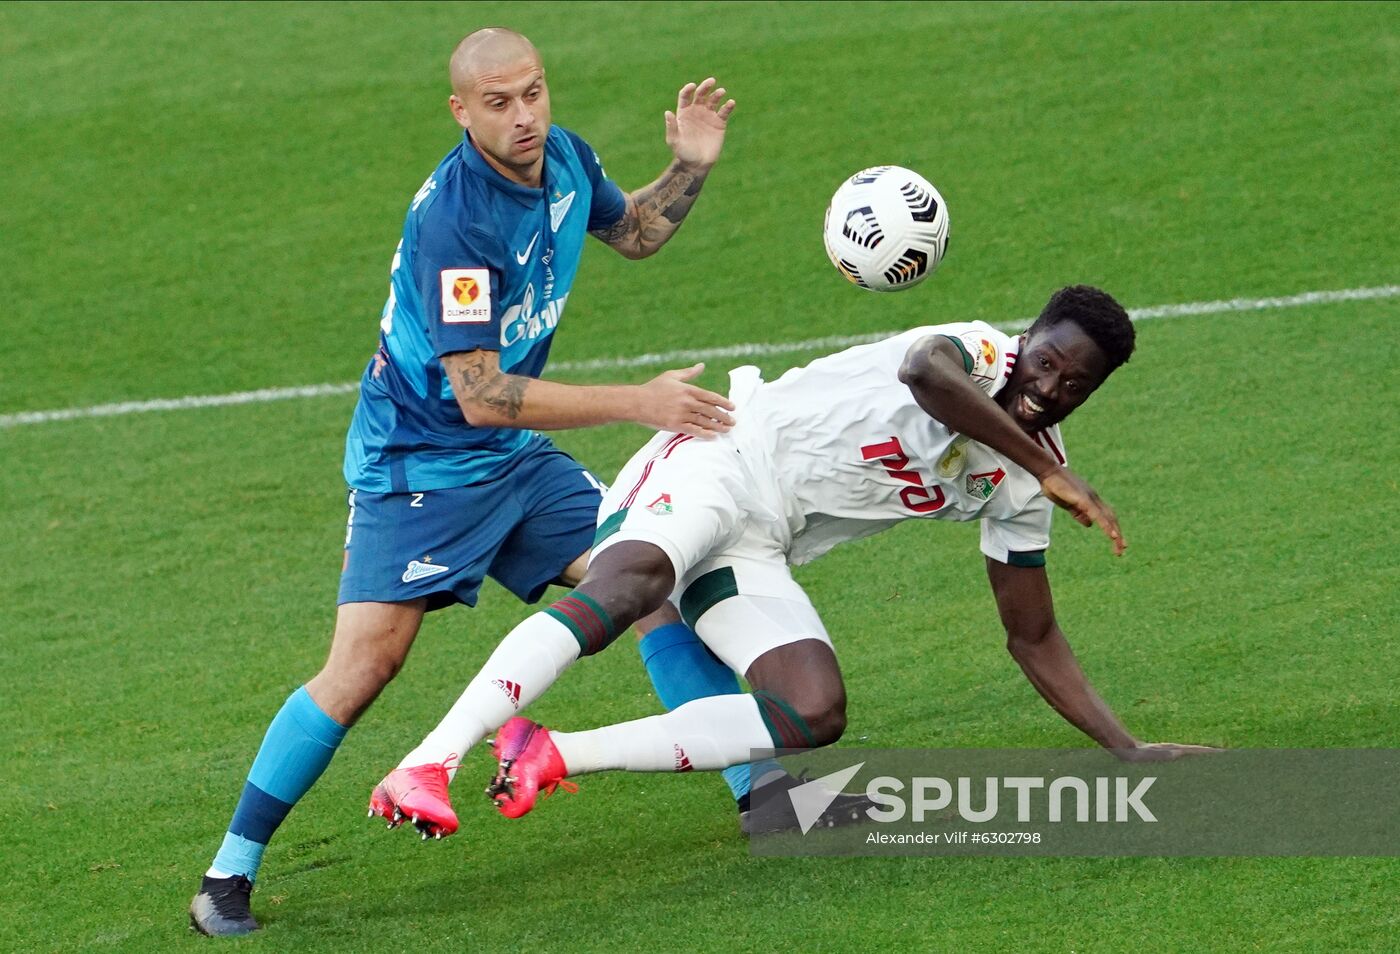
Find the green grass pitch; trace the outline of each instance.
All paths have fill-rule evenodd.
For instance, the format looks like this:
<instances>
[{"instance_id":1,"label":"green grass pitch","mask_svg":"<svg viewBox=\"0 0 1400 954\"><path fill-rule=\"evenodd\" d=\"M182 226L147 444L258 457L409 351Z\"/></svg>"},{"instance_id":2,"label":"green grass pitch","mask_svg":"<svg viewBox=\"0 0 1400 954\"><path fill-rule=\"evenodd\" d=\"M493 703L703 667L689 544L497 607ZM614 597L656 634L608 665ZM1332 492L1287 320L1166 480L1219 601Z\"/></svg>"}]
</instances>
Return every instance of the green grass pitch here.
<instances>
[{"instance_id":1,"label":"green grass pitch","mask_svg":"<svg viewBox=\"0 0 1400 954\"><path fill-rule=\"evenodd\" d=\"M1131 307L1388 285L1399 281L1400 12L1388 4L391 4L5 4L0 7L0 325L0 413L354 380L372 352L390 258L409 198L457 136L445 107L445 57L460 34L496 22L527 31L546 57L557 120L589 137L623 187L640 186L665 165L661 115L683 82L715 73L739 101L723 160L673 245L640 265L591 246L553 355L556 362L891 330L944 320L1024 318L1062 283L1100 283ZM220 946L188 935L185 907L219 840L265 725L288 691L315 672L328 645L343 529L342 443L352 396L0 428L0 646L3 650L0 950L162 952ZM365 821L368 789L437 718L523 608L491 586L478 609L434 614L407 665L272 843L253 902L267 929L237 949L306 952L491 950L1382 951L1396 947L1400 864L1393 859L751 859L718 777L600 775L513 824L472 793L488 764L474 752L457 787L464 832L429 846ZM1145 321L1136 358L1065 428L1072 461L1120 511L1132 549L1116 562L1099 536L1061 520L1050 562L1062 623L1099 689L1140 736L1241 747L1397 745L1397 326L1400 298ZM1006 655L971 528L916 524L850 546L801 572L841 651L851 694L849 745L1049 747L1088 744L1041 702ZM844 284L826 262L818 235L826 199L846 174L882 162L920 169L949 199L954 240L940 273L912 292L880 297ZM625 643L573 671L534 709L542 720L576 728L657 711L634 649ZM614 472L646 434L619 426L562 435L559 442L603 475ZM656 368L561 375L572 381L645 380ZM762 358L770 374L815 356L808 352Z\"/></svg>"}]
</instances>

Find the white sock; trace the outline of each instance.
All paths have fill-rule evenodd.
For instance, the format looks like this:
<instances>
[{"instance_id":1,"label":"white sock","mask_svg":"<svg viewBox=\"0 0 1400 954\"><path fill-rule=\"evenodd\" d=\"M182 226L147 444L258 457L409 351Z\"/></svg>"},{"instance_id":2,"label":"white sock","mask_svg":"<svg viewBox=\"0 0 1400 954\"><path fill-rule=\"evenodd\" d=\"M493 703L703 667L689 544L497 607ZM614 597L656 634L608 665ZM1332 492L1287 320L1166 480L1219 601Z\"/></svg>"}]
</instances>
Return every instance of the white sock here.
<instances>
[{"instance_id":1,"label":"white sock","mask_svg":"<svg viewBox=\"0 0 1400 954\"><path fill-rule=\"evenodd\" d=\"M616 769L641 772L700 770L718 770L759 757L767 757L773 753L773 742L754 697L745 693L700 698L664 714L578 733L550 732L570 775Z\"/></svg>"},{"instance_id":2,"label":"white sock","mask_svg":"<svg viewBox=\"0 0 1400 954\"><path fill-rule=\"evenodd\" d=\"M579 644L568 628L545 612L538 612L520 623L505 637L441 722L399 764L399 768L430 763L442 763L455 756L455 762L448 770L450 779L470 747L502 725L545 691L579 657Z\"/></svg>"}]
</instances>

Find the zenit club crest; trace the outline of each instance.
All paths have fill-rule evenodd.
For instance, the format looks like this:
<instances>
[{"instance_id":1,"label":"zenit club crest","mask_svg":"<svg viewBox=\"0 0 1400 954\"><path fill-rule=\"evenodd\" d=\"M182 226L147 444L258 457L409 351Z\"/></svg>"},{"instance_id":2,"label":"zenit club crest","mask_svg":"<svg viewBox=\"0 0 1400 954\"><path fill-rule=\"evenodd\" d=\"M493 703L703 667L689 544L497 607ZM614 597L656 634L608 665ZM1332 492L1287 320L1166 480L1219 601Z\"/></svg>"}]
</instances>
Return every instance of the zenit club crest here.
<instances>
[{"instance_id":1,"label":"zenit club crest","mask_svg":"<svg viewBox=\"0 0 1400 954\"><path fill-rule=\"evenodd\" d=\"M402 583L411 583L424 578L438 575L450 571L448 566L432 564L429 557L425 557L423 561L414 560L409 562L401 577Z\"/></svg>"}]
</instances>

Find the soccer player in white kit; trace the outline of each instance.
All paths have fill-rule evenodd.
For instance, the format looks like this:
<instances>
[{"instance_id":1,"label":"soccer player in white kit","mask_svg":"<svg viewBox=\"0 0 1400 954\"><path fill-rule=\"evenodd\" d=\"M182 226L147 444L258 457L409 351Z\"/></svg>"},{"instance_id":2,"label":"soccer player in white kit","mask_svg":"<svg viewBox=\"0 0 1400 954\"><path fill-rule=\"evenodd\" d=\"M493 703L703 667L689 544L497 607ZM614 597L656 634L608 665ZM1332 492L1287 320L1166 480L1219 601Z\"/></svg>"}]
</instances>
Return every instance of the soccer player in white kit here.
<instances>
[{"instance_id":1,"label":"soccer player in white kit","mask_svg":"<svg viewBox=\"0 0 1400 954\"><path fill-rule=\"evenodd\" d=\"M980 322L928 326L822 358L764 384L753 367L731 372L736 426L714 442L661 432L627 464L604 499L588 572L573 593L513 629L424 746L461 752L504 723L493 744L500 768L488 792L507 817L522 815L566 777L604 770L653 771L715 770L749 760L754 752L813 748L837 741L845 727L845 691L829 635L788 566L808 562L838 545L913 518L981 521L981 548L1013 658L1049 704L1098 743L1129 759L1167 759L1207 748L1138 741L1088 683L1055 619L1045 563L1054 505L1065 507L1081 524L1101 526L1117 555L1127 546L1115 515L1086 482L1070 471L1058 425L1132 355L1135 333L1126 313L1110 295L1089 286L1074 286L1058 291L1026 333L1012 338ZM552 731L513 714L543 692L579 656L595 653L669 597L715 655L748 680L754 692L698 699L661 715L582 732Z\"/></svg>"}]
</instances>

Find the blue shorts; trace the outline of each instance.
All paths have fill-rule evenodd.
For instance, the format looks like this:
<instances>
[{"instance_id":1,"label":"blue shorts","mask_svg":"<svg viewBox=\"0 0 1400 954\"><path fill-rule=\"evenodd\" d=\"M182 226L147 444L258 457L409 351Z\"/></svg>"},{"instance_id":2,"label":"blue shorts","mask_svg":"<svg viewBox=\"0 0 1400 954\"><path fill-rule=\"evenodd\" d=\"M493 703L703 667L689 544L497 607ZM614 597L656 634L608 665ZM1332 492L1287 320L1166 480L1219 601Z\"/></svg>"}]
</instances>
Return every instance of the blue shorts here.
<instances>
[{"instance_id":1,"label":"blue shorts","mask_svg":"<svg viewBox=\"0 0 1400 954\"><path fill-rule=\"evenodd\" d=\"M492 480L461 487L410 493L375 493L351 489L344 564L337 602L404 602L426 597L429 611L460 602L474 607L482 580L489 575L527 604L535 602L562 571L591 547L603 487L587 470L546 438L538 436Z\"/></svg>"}]
</instances>

